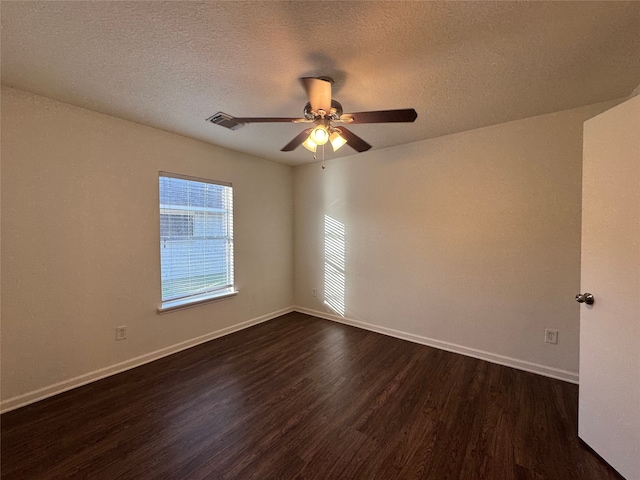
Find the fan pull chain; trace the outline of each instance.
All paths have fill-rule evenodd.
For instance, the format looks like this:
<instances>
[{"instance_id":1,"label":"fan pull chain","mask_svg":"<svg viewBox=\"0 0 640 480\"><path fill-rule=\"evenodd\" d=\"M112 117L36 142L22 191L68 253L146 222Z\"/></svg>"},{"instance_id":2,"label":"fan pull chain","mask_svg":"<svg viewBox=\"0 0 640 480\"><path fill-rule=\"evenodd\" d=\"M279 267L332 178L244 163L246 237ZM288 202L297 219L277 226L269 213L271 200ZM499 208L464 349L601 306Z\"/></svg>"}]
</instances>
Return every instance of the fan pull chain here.
<instances>
[{"instance_id":1,"label":"fan pull chain","mask_svg":"<svg viewBox=\"0 0 640 480\"><path fill-rule=\"evenodd\" d=\"M324 150L325 145L323 143L322 148L322 167L323 171L325 168L325 163L324 165L325 157L324 159L325 148Z\"/></svg>"}]
</instances>

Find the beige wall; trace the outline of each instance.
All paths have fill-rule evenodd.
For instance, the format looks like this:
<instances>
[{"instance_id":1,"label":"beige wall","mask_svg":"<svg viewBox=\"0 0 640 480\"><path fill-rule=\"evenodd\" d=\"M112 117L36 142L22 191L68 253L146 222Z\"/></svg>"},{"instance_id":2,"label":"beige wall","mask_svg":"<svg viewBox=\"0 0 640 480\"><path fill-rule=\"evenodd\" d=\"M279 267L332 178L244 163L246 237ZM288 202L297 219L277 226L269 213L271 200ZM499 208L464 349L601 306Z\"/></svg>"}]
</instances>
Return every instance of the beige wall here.
<instances>
[{"instance_id":1,"label":"beige wall","mask_svg":"<svg viewBox=\"0 0 640 480\"><path fill-rule=\"evenodd\" d=\"M72 386L172 350L173 345L187 346L216 332L227 331L244 322L263 319L292 306L292 168L11 89L2 88L2 396L6 408ZM160 170L230 182L234 185L236 282L240 293L237 297L162 315L155 313L160 301L158 174ZM115 326L128 325L128 339L115 342Z\"/></svg>"},{"instance_id":2,"label":"beige wall","mask_svg":"<svg viewBox=\"0 0 640 480\"><path fill-rule=\"evenodd\" d=\"M294 169L294 227L295 303L308 312L321 312L332 318L420 342L569 380L577 381L579 342L579 312L574 297L580 287L580 254L582 123L613 104L607 103L541 116L327 162L325 171L317 163ZM325 231L325 215L344 226L344 290L326 261L336 263L335 235ZM559 329L559 345L544 344L544 328ZM333 285L338 291L338 309L325 304ZM333 243L325 256L325 238Z\"/></svg>"},{"instance_id":3,"label":"beige wall","mask_svg":"<svg viewBox=\"0 0 640 480\"><path fill-rule=\"evenodd\" d=\"M78 385L281 313L295 303L302 310L420 342L573 381L578 380L578 306L572 298L579 289L582 122L614 104L609 102L326 162L326 171L316 164L293 168L10 89L2 88L2 400L5 409ZM160 170L232 182L234 186L237 297L164 315L155 313L160 300L157 175ZM345 229L343 238L332 233L330 259L335 264L344 245L344 269L325 276L325 216ZM344 292L338 284L334 296L345 310L338 313L324 303L327 283L337 281L344 276ZM560 330L558 346L543 343L544 328ZM128 325L128 340L115 342L115 326Z\"/></svg>"}]
</instances>

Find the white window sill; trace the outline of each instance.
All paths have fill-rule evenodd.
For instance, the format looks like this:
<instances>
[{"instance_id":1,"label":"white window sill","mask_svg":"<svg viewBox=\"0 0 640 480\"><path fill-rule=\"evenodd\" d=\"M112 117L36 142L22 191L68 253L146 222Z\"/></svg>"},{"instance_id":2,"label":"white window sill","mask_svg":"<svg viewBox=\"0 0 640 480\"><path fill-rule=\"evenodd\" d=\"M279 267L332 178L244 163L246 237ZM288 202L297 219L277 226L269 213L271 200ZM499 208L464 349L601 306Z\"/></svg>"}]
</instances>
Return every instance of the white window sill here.
<instances>
[{"instance_id":1,"label":"white window sill","mask_svg":"<svg viewBox=\"0 0 640 480\"><path fill-rule=\"evenodd\" d=\"M218 292L205 294L187 298L164 302L158 307L157 312L160 314L168 313L172 311L194 307L203 304L221 300L236 296L238 291L231 289Z\"/></svg>"}]
</instances>

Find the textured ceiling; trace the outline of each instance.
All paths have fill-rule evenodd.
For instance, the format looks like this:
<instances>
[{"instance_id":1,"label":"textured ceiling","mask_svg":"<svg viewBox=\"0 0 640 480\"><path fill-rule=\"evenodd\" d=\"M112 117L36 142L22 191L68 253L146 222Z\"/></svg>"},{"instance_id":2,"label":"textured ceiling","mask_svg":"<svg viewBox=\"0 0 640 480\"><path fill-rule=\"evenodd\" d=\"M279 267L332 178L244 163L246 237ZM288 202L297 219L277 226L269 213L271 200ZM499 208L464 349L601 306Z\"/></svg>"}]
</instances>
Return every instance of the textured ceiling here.
<instances>
[{"instance_id":1,"label":"textured ceiling","mask_svg":"<svg viewBox=\"0 0 640 480\"><path fill-rule=\"evenodd\" d=\"M278 151L303 128L294 124L255 124L233 131L205 122L206 118L220 110L236 116L300 116L307 99L297 79L302 76L330 76L335 80L334 95L347 112L414 107L419 115L414 124L353 125L350 129L377 148L386 147L626 96L640 83L640 2L478 2L290 1L140 2L2 2L1 63L2 83L82 107L292 165L313 162L311 154L301 147L288 153ZM327 158L357 154L347 146L335 154L327 150Z\"/></svg>"}]
</instances>

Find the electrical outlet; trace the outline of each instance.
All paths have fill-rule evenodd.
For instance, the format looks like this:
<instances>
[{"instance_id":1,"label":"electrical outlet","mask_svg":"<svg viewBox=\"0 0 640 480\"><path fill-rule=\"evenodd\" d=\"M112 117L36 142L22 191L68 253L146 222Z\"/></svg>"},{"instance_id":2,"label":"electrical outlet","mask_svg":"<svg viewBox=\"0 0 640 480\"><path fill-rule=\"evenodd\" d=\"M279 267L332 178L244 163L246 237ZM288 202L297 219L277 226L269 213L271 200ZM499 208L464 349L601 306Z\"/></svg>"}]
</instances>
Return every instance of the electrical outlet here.
<instances>
[{"instance_id":1,"label":"electrical outlet","mask_svg":"<svg viewBox=\"0 0 640 480\"><path fill-rule=\"evenodd\" d=\"M313 297L317 297L317 290L318 289L314 288L312 290L312 295Z\"/></svg>"},{"instance_id":2,"label":"electrical outlet","mask_svg":"<svg viewBox=\"0 0 640 480\"><path fill-rule=\"evenodd\" d=\"M116 341L122 340L126 339L126 326L118 326L120 327L116 327Z\"/></svg>"},{"instance_id":3,"label":"electrical outlet","mask_svg":"<svg viewBox=\"0 0 640 480\"><path fill-rule=\"evenodd\" d=\"M545 329L545 342L548 343L553 344L557 344L558 342L558 330L549 329Z\"/></svg>"}]
</instances>

